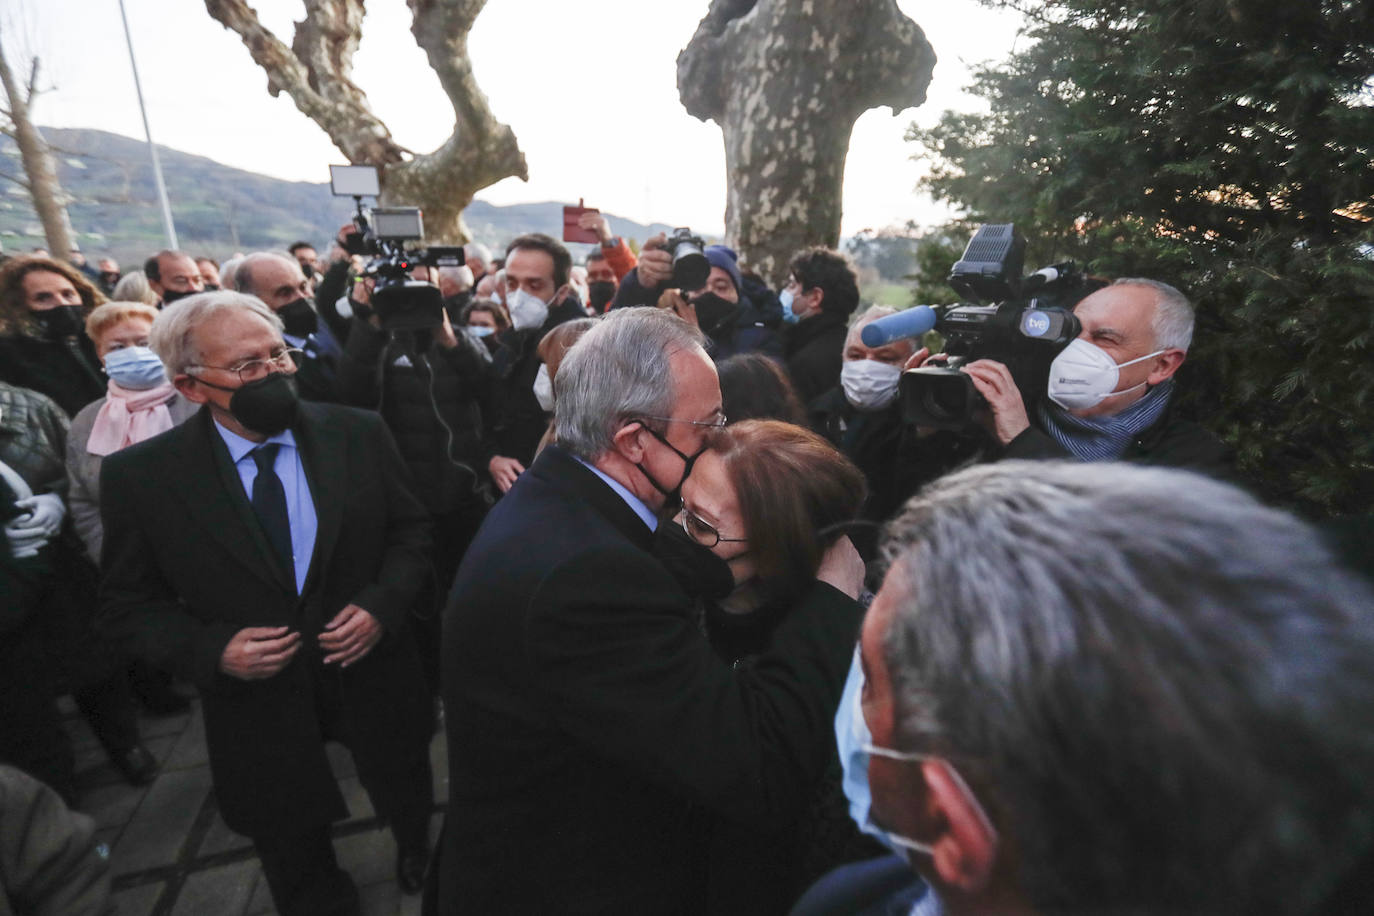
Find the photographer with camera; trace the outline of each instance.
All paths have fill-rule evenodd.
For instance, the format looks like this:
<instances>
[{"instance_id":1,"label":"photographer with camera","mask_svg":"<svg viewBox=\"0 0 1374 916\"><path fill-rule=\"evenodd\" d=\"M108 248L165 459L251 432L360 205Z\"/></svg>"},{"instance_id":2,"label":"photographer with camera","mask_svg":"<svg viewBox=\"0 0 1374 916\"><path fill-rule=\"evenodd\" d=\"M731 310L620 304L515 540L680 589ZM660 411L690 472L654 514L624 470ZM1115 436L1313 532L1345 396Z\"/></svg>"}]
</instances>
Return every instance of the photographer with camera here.
<instances>
[{"instance_id":1,"label":"photographer with camera","mask_svg":"<svg viewBox=\"0 0 1374 916\"><path fill-rule=\"evenodd\" d=\"M637 267L625 274L610 307L653 306L669 310L708 335L708 353L716 363L739 353L758 352L781 360L781 343L769 326L766 300L773 296L765 287L751 296L738 264L738 253L725 245L707 245L687 228L677 228L671 236L661 233L646 242Z\"/></svg>"},{"instance_id":2,"label":"photographer with camera","mask_svg":"<svg viewBox=\"0 0 1374 916\"><path fill-rule=\"evenodd\" d=\"M671 288L660 296L657 305L672 312L703 331L708 339L708 353L717 364L733 356L746 353L760 353L781 362L781 343L776 333L768 327L745 294L745 288L735 251L723 245L711 245L704 248L702 252L710 268L705 284L698 289L679 291Z\"/></svg>"},{"instance_id":3,"label":"photographer with camera","mask_svg":"<svg viewBox=\"0 0 1374 916\"><path fill-rule=\"evenodd\" d=\"M547 426L549 416L540 405L533 389L541 364L536 347L548 331L566 321L587 316L581 304L568 285L573 259L563 244L540 232L519 236L507 248L504 270L506 289L506 303L513 326L499 334L483 407L484 431L483 447L488 473L501 493L505 493L530 463Z\"/></svg>"},{"instance_id":4,"label":"photographer with camera","mask_svg":"<svg viewBox=\"0 0 1374 916\"><path fill-rule=\"evenodd\" d=\"M1142 278L1123 278L1079 301L1072 310L1082 327L1079 335L1052 360L1045 396L1036 396L1030 409L1006 366L994 359L978 359L960 367L988 404L981 421L1003 449L1003 458L1076 458L1083 461L1122 460L1189 468L1221 476L1227 471L1226 447L1201 425L1179 418L1171 408L1174 376L1185 360L1195 324L1192 306L1184 295L1169 284Z\"/></svg>"}]
</instances>

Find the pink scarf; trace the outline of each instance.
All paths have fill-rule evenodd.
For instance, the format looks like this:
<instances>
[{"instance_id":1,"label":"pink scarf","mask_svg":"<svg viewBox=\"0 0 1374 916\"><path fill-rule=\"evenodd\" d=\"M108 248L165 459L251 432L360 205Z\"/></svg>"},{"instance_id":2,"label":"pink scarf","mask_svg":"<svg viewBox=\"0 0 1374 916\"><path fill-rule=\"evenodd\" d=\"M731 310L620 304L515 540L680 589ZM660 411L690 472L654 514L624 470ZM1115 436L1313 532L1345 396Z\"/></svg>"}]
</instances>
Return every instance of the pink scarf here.
<instances>
[{"instance_id":1,"label":"pink scarf","mask_svg":"<svg viewBox=\"0 0 1374 916\"><path fill-rule=\"evenodd\" d=\"M125 389L110 380L107 399L97 414L86 447L90 454L104 456L173 428L173 424L166 404L175 394L175 387L166 382L150 389L139 391Z\"/></svg>"}]
</instances>

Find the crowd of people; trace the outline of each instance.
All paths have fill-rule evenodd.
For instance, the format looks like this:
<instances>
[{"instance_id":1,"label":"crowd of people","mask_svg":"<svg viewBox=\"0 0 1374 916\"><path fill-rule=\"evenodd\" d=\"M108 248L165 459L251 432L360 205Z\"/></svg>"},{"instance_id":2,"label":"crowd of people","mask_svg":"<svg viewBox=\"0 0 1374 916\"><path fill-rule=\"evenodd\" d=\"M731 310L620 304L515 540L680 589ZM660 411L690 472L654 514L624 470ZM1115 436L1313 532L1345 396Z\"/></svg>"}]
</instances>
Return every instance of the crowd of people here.
<instances>
[{"instance_id":1,"label":"crowd of people","mask_svg":"<svg viewBox=\"0 0 1374 916\"><path fill-rule=\"evenodd\" d=\"M1044 390L1022 391L1006 365L986 357L961 366L984 405L966 430L923 428L902 411L902 373L942 362L913 338L869 347L861 331L894 310L862 306L857 275L843 253L818 247L796 252L777 291L726 245L707 245L700 288L678 289L666 237L631 246L593 212L582 219L599 240L582 264L548 234L519 235L498 254L472 243L462 267L415 267L401 292L435 304L419 325L348 251L349 225L331 242L215 259L164 249L125 275L114 262L27 255L0 264L0 580L5 599L0 628L0 882L9 893L21 879L5 850L13 827L41 817L68 851L43 879L69 912L100 912L100 874L56 700L70 692L117 770L134 785L156 777L137 717L185 711L184 683L199 694L219 814L252 842L279 913L357 914L359 890L334 855L330 825L348 814L324 747L342 743L396 848L396 882L434 913L1352 913L1374 905L1374 592L1318 531L1242 491L1220 439L1179 411L1174 386L1193 340L1193 307L1180 291L1154 278L1116 278L1073 306L1082 332L1052 360ZM431 849L431 737L446 732L450 793L440 841Z\"/></svg>"}]
</instances>

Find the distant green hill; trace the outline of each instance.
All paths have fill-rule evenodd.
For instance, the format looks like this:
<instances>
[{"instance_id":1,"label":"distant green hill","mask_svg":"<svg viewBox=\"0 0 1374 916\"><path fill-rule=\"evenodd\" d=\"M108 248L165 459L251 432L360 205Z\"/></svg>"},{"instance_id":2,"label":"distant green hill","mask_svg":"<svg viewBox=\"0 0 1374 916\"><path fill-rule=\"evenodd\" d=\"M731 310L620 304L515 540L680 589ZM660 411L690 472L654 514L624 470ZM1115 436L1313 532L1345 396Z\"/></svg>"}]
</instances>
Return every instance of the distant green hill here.
<instances>
[{"instance_id":1,"label":"distant green hill","mask_svg":"<svg viewBox=\"0 0 1374 916\"><path fill-rule=\"evenodd\" d=\"M351 201L332 197L327 183L289 182L218 164L212 159L158 147L180 245L189 252L223 259L233 252L283 247L300 238L324 246L351 211ZM54 147L62 187L73 199L67 209L81 247L90 259L111 254L128 270L163 245L161 218L146 142L99 130L43 128L43 134ZM532 231L561 234L561 201L499 207L477 200L464 215L475 238L497 250L516 235ZM0 191L0 240L9 254L46 244L25 190L10 181ZM615 233L641 241L666 228L662 223L648 226L606 214ZM10 139L0 135L0 172L21 175L18 151ZM578 256L589 246L570 246ZM320 173L327 178L327 163L321 163Z\"/></svg>"}]
</instances>

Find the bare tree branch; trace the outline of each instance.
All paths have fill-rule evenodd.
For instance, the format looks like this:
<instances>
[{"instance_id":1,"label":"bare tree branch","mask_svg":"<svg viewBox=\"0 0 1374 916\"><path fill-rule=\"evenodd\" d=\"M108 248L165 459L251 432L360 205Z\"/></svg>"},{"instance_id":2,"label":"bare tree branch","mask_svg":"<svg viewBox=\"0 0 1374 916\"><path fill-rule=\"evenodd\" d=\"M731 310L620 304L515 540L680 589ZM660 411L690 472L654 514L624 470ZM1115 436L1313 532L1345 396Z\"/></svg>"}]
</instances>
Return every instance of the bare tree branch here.
<instances>
[{"instance_id":1,"label":"bare tree branch","mask_svg":"<svg viewBox=\"0 0 1374 916\"><path fill-rule=\"evenodd\" d=\"M56 256L63 257L72 249L70 226L62 202L65 196L58 180L52 154L29 116L28 102L5 57L3 47L0 47L0 83L8 99L14 138L19 150L33 207L43 227L48 247ZM31 73L35 80L38 71L36 58Z\"/></svg>"},{"instance_id":2,"label":"bare tree branch","mask_svg":"<svg viewBox=\"0 0 1374 916\"><path fill-rule=\"evenodd\" d=\"M436 240L463 241L467 238L460 214L478 190L511 175L527 179L526 163L511 129L495 119L472 74L467 51L467 34L486 0L408 0L413 16L412 31L454 105L456 127L446 143L430 154L414 155L396 142L368 104L366 94L352 81L352 60L361 39L364 10L363 0L305 0L306 17L297 23L291 48L261 25L255 12L242 0L204 0L209 15L239 35L269 79L269 92L287 91L300 110L322 127L350 162L380 167L386 199L421 204L425 210L427 234Z\"/></svg>"}]
</instances>

